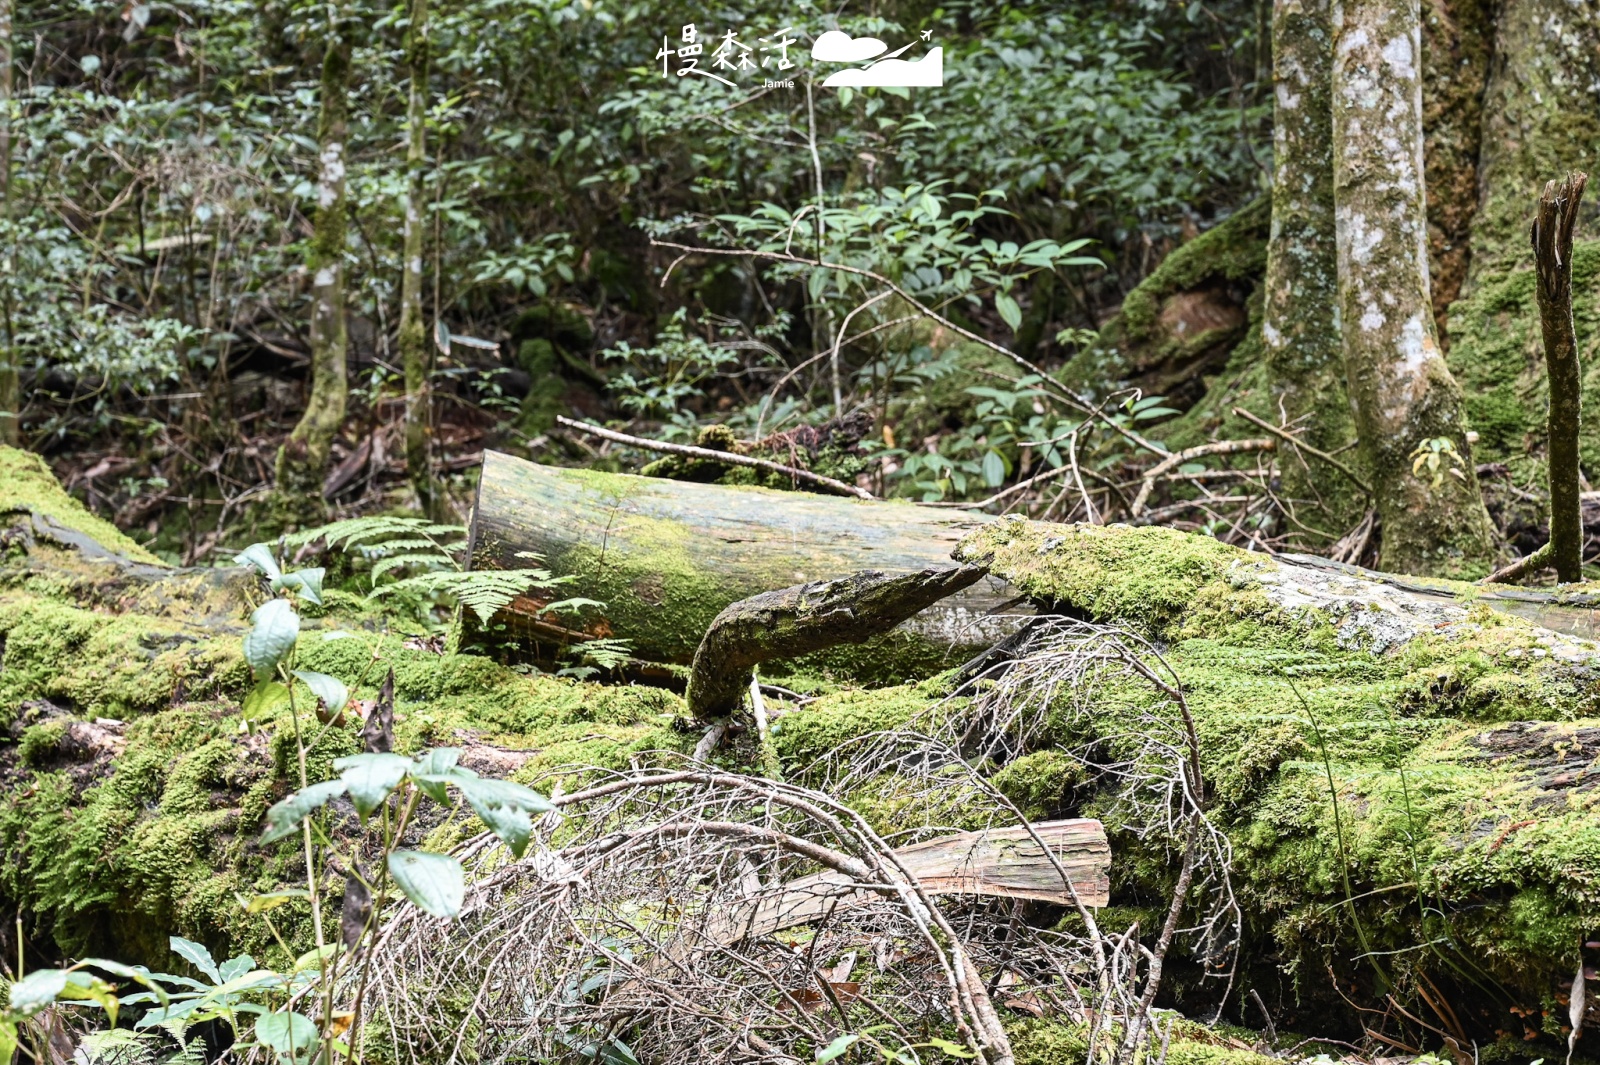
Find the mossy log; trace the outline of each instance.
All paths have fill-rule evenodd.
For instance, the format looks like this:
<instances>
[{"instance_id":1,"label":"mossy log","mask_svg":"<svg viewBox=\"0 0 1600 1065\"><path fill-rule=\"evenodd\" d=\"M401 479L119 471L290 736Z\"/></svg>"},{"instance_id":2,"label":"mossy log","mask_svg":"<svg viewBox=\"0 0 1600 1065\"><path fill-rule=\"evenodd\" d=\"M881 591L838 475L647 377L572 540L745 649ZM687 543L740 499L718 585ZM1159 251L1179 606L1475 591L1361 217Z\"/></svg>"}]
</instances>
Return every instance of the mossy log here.
<instances>
[{"instance_id":1,"label":"mossy log","mask_svg":"<svg viewBox=\"0 0 1600 1065\"><path fill-rule=\"evenodd\" d=\"M486 452L472 520L470 555L472 568L512 568L528 565L523 553L536 553L553 573L570 578L558 595L587 597L605 604L600 616L585 622L590 633L628 639L636 655L650 660L687 664L712 621L726 606L751 596L810 581L836 579L864 569L900 574L954 566L948 555L962 536L993 518L985 515L741 486L721 486L543 466L493 452ZM1015 611L1016 596L1000 582L981 580L929 608L892 633L823 662L859 679L899 681L955 664L1009 632L1015 625L994 615ZM549 601L525 597L514 602L500 617L511 631L539 639L552 633L542 611Z\"/></svg>"},{"instance_id":2,"label":"mossy log","mask_svg":"<svg viewBox=\"0 0 1600 1065\"><path fill-rule=\"evenodd\" d=\"M1420 974L1440 985L1485 1047L1505 1032L1499 1060L1558 1052L1564 1009L1553 1006L1600 921L1600 651L1578 623L1563 635L1503 611L1507 606L1588 618L1581 588L1554 605L1530 592L1392 577L1254 554L1162 528L1055 526L1005 520L978 524L960 549L1047 609L1115 624L1146 634L1178 674L1200 730L1210 806L1234 845L1234 881L1245 912L1243 969L1226 1016L1255 1022L1254 989L1282 1029L1359 1037L1359 1007L1384 1005L1354 921L1402 990ZM309 920L297 901L274 912L288 955L234 897L290 884L302 874L294 848L257 845L263 813L294 786L287 723L273 718L242 732L239 711L252 682L238 646L250 605L196 582L152 598L111 592L126 567L30 532L36 513L97 541L119 535L77 507L32 458L0 449L0 512L13 516L0 559L0 908L20 916L37 961L96 953L167 966L166 936L178 934L283 966L308 945ZM396 751L451 744L475 770L550 789L575 762L611 771L693 746L701 730L682 727L687 704L670 690L521 673L478 654L445 654L404 636L360 598L330 588L326 613L307 612L299 665L341 678L365 702L393 667ZM1034 821L1098 816L1116 853L1102 928L1140 926L1173 877L1172 854L1131 837L1067 746L1110 742L1153 698L1130 682L1093 691L1095 736L1048 729L1010 763L974 766ZM773 697L771 744L789 782L816 783L807 768L832 751L951 704L949 674L877 690L843 689L798 703ZM970 792L955 784L911 801L881 784L844 797L884 835L917 826L972 830ZM1167 1001L1198 1017L1223 985L1173 961ZM361 746L355 718L325 731L311 762L313 776ZM482 830L471 817L418 823L429 849L443 849ZM746 732L713 756L730 767L754 765L757 739ZM1053 1035L1013 1034L1019 1061L1046 1062ZM1506 1007L1527 1011L1538 1050ZM10 476L16 463L34 469L33 479ZM354 827L354 809L332 808Z\"/></svg>"},{"instance_id":3,"label":"mossy log","mask_svg":"<svg viewBox=\"0 0 1600 1065\"><path fill-rule=\"evenodd\" d=\"M1523 1027L1504 1011L1507 1003L1537 1012L1570 984L1583 947L1600 923L1600 645L1591 638L1548 630L1496 608L1517 605L1508 593L1456 582L1421 581L1244 552L1208 539L1157 528L1066 526L1007 521L980 530L958 549L958 558L987 565L1049 609L1128 627L1147 637L1179 678L1200 735L1211 810L1233 843L1235 884L1244 916L1242 990L1256 989L1279 1021L1360 1035L1359 1006L1381 1005L1390 988L1414 988L1423 977L1444 988L1476 1039L1522 1045ZM1080 793L1043 813L1104 816L1119 860L1113 870L1113 905L1151 897L1172 879L1170 854L1129 838L1094 796ZM1113 744L1157 698L1132 682L1097 692L1093 735L1055 731L1037 746ZM1175 992L1191 1008L1204 1000L1206 984L1197 968ZM1559 1037L1559 1021L1551 1011L1542 1034ZM1064 764L1059 785L1072 793L1072 767Z\"/></svg>"}]
</instances>

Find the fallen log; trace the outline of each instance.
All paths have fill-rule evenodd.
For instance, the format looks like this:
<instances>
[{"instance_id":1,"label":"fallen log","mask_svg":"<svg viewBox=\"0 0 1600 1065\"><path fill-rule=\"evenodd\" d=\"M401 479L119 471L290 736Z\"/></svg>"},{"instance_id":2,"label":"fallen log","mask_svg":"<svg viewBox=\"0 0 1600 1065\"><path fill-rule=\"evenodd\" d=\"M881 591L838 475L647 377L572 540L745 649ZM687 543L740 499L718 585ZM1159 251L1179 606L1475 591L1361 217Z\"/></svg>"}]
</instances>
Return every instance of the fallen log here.
<instances>
[{"instance_id":1,"label":"fallen log","mask_svg":"<svg viewBox=\"0 0 1600 1065\"><path fill-rule=\"evenodd\" d=\"M717 614L736 601L802 582L837 579L865 569L895 574L956 567L949 553L963 535L994 519L990 516L750 487L722 486L544 466L486 451L471 523L469 553L471 569L527 566L526 553L538 554L553 573L572 578L558 594L599 600L605 608L584 623L587 633L627 639L637 657L686 664ZM890 634L854 651L843 665L852 674L873 679L902 679L960 663L1014 629L1016 622L995 615L1017 612L1017 598L1003 583L984 579L937 603ZM544 611L549 601L525 596L512 603L498 619L511 633L546 643L563 641Z\"/></svg>"}]
</instances>

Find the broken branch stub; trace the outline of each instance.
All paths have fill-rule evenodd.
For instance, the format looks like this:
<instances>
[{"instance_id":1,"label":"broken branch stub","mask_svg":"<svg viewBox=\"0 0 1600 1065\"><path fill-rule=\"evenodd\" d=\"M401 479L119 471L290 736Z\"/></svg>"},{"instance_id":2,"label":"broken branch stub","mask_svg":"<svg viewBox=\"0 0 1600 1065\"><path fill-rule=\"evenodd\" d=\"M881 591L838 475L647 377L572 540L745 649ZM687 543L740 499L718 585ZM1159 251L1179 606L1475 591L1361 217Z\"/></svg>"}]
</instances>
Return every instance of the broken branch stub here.
<instances>
[{"instance_id":1,"label":"broken branch stub","mask_svg":"<svg viewBox=\"0 0 1600 1065\"><path fill-rule=\"evenodd\" d=\"M702 720L718 720L732 715L738 708L752 668L769 660L791 658L844 644L858 642L886 632L936 602L977 582L987 571L982 565L965 565L958 568L928 569L900 576L869 570L835 580L812 582L756 595L733 603L716 616L694 655L686 697L690 713Z\"/></svg>"},{"instance_id":2,"label":"broken branch stub","mask_svg":"<svg viewBox=\"0 0 1600 1065\"><path fill-rule=\"evenodd\" d=\"M1536 267L1536 291L1549 384L1548 469L1551 503L1550 560L1563 584L1580 581L1584 532L1581 519L1579 452L1581 409L1581 370L1572 312L1572 257L1573 235L1587 174L1572 171L1562 182L1548 181L1539 200L1531 235Z\"/></svg>"}]
</instances>

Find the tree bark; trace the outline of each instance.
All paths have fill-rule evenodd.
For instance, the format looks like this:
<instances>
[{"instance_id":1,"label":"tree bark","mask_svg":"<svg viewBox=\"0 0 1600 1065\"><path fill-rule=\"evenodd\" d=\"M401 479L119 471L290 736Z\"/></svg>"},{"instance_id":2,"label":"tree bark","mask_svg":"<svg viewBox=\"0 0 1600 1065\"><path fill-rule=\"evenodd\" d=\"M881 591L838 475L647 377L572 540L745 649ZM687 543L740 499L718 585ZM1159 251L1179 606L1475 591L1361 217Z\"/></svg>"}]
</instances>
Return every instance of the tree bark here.
<instances>
[{"instance_id":1,"label":"tree bark","mask_svg":"<svg viewBox=\"0 0 1600 1065\"><path fill-rule=\"evenodd\" d=\"M405 423L405 445L407 468L422 509L431 516L439 518L439 497L431 466L431 413L428 348L422 308L422 286L424 221L422 215L425 192L427 90L430 58L428 0L412 0L407 57L410 81L408 112L407 188L404 206L401 301L398 337L406 390Z\"/></svg>"},{"instance_id":2,"label":"tree bark","mask_svg":"<svg viewBox=\"0 0 1600 1065\"><path fill-rule=\"evenodd\" d=\"M1335 216L1338 241L1338 289L1346 374L1364 452L1370 467L1383 531L1382 568L1397 572L1478 575L1487 570L1492 556L1491 528L1474 475L1460 392L1440 352L1430 300L1424 179L1420 61L1420 11L1417 0L1355 0L1334 5L1333 107ZM1431 480L1412 471L1418 449L1440 456L1439 476Z\"/></svg>"},{"instance_id":3,"label":"tree bark","mask_svg":"<svg viewBox=\"0 0 1600 1065\"><path fill-rule=\"evenodd\" d=\"M987 515L749 487L724 486L546 467L490 451L485 455L471 527L471 568L515 568L530 565L523 553L537 553L552 572L572 579L555 594L599 599L606 606L580 623L589 633L629 639L636 655L656 661L688 663L715 616L735 601L800 582L838 578L865 569L905 574L937 567L956 568L948 553L966 532L997 519ZM955 666L1016 629L1014 595L1002 584L984 580L941 601L894 632L857 651L849 672L876 677L910 676L919 668ZM546 601L520 598L498 617L512 634L542 641L561 637L540 620Z\"/></svg>"},{"instance_id":4,"label":"tree bark","mask_svg":"<svg viewBox=\"0 0 1600 1065\"><path fill-rule=\"evenodd\" d=\"M13 0L0 0L0 216L9 222L11 218L11 114L13 103ZM16 445L20 437L20 416L21 410L20 377L12 325L13 301L10 276L5 280L4 303L0 310L4 315L4 336L0 346L0 444ZM12 273L8 263L7 274Z\"/></svg>"},{"instance_id":5,"label":"tree bark","mask_svg":"<svg viewBox=\"0 0 1600 1065\"><path fill-rule=\"evenodd\" d=\"M1275 99L1271 237L1268 245L1262 330L1266 361L1275 394L1299 438L1325 452L1337 451L1356 436L1345 388L1343 355L1340 343L1333 182L1333 140L1330 92L1332 51L1331 0L1275 0L1272 18ZM1367 503L1344 476L1314 458L1294 450L1283 463L1285 494L1292 498L1319 498L1331 526L1341 530L1354 522Z\"/></svg>"},{"instance_id":6,"label":"tree bark","mask_svg":"<svg viewBox=\"0 0 1600 1065\"><path fill-rule=\"evenodd\" d=\"M1472 228L1472 260L1468 280L1468 292L1484 282L1533 265L1526 237L1529 196L1537 193L1547 175L1577 169L1592 172L1600 160L1600 6L1589 0L1501 0L1496 23L1494 54L1484 101L1483 134L1478 177L1482 196ZM1578 238L1595 236L1586 226Z\"/></svg>"},{"instance_id":7,"label":"tree bark","mask_svg":"<svg viewBox=\"0 0 1600 1065\"><path fill-rule=\"evenodd\" d=\"M277 457L276 486L280 507L290 516L316 520L324 511L322 486L328 470L332 442L344 420L348 395L347 368L347 337L343 257L346 240L346 151L350 46L342 10L336 8L331 19L320 80L319 157L316 215L306 265L312 278L311 335L311 380L306 410Z\"/></svg>"},{"instance_id":8,"label":"tree bark","mask_svg":"<svg viewBox=\"0 0 1600 1065\"><path fill-rule=\"evenodd\" d=\"M1580 504L1581 480L1579 446L1581 416L1581 373L1572 310L1572 256L1573 234L1587 174L1569 173L1564 182L1549 181L1540 197L1531 236L1536 268L1538 300L1550 397L1548 423L1548 474L1551 503L1550 535L1551 559L1561 583L1580 581L1584 533Z\"/></svg>"},{"instance_id":9,"label":"tree bark","mask_svg":"<svg viewBox=\"0 0 1600 1065\"><path fill-rule=\"evenodd\" d=\"M698 719L710 721L731 717L738 709L753 667L768 661L793 658L848 643L859 643L884 633L938 601L977 582L985 573L984 567L967 565L958 569L938 568L898 576L869 570L831 581L818 581L758 594L730 605L715 618L695 652L686 694L689 711Z\"/></svg>"}]
</instances>

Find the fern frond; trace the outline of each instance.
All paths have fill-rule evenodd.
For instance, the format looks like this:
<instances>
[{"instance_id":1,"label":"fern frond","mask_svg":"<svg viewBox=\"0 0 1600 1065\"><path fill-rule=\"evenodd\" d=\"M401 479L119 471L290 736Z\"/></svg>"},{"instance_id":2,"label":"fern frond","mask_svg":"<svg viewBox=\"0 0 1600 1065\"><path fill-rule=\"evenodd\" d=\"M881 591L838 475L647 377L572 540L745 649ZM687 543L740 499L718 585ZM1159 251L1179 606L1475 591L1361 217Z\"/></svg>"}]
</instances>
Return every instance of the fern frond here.
<instances>
[{"instance_id":1,"label":"fern frond","mask_svg":"<svg viewBox=\"0 0 1600 1065\"><path fill-rule=\"evenodd\" d=\"M149 1065L157 1059L153 1034L136 1032L125 1028L112 1028L86 1033L82 1038L78 1048L88 1065Z\"/></svg>"},{"instance_id":2,"label":"fern frond","mask_svg":"<svg viewBox=\"0 0 1600 1065\"><path fill-rule=\"evenodd\" d=\"M425 573L398 580L375 589L371 597L397 593L410 593L424 595L448 595L464 607L473 610L486 625L494 614L518 597L533 589L548 590L566 582L568 578L556 578L544 569L517 569L513 570L484 570L468 572L444 571Z\"/></svg>"},{"instance_id":3,"label":"fern frond","mask_svg":"<svg viewBox=\"0 0 1600 1065\"><path fill-rule=\"evenodd\" d=\"M412 551L391 556L381 557L375 561L371 571L371 577L375 586L380 578L394 570L408 567L431 571L459 572L459 568L451 558L434 552L420 551Z\"/></svg>"}]
</instances>

